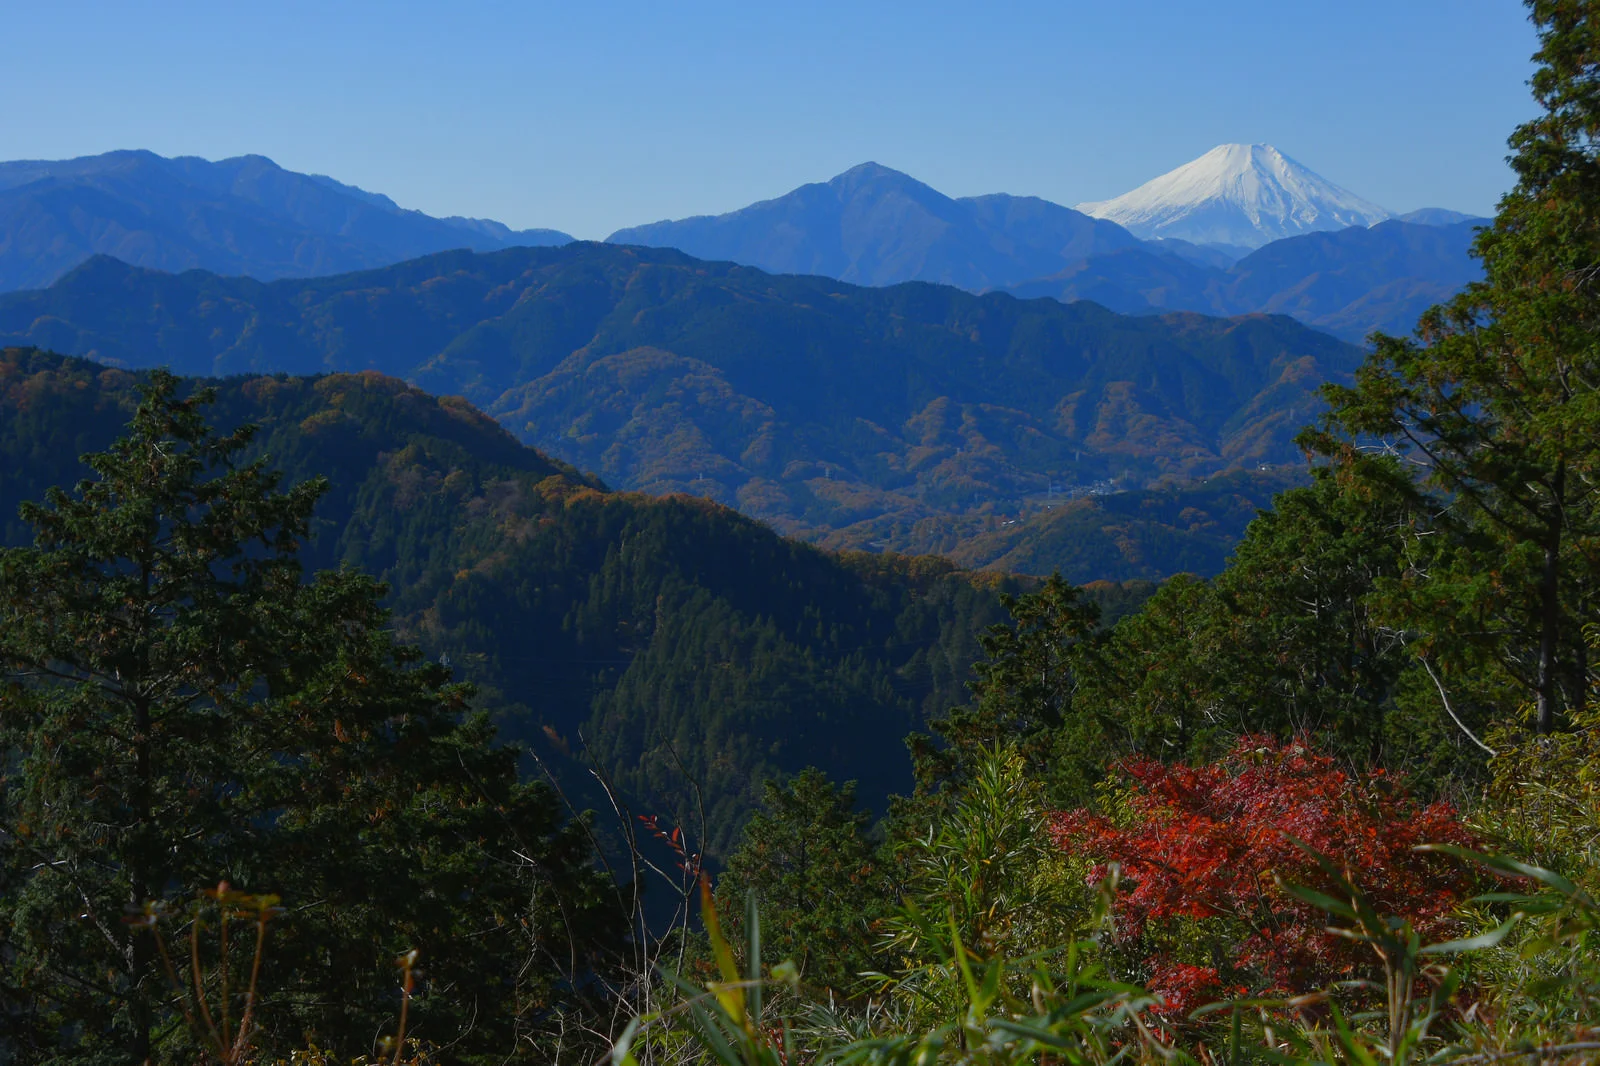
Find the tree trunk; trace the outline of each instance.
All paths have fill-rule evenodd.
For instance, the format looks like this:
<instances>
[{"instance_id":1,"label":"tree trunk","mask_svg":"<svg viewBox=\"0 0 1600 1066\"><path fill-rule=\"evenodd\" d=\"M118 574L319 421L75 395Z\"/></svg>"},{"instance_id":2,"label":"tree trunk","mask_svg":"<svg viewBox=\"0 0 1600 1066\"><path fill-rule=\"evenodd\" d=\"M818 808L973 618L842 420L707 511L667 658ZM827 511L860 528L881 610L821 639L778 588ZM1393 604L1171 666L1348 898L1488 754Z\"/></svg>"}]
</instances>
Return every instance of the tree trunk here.
<instances>
[{"instance_id":1,"label":"tree trunk","mask_svg":"<svg viewBox=\"0 0 1600 1066\"><path fill-rule=\"evenodd\" d=\"M1586 640L1580 639L1577 643L1575 651L1576 657L1570 706L1570 714L1575 718L1586 712L1589 692L1589 648ZM1579 618L1591 617L1589 603L1581 602L1579 608ZM1580 632L1580 638L1585 635Z\"/></svg>"},{"instance_id":2,"label":"tree trunk","mask_svg":"<svg viewBox=\"0 0 1600 1066\"><path fill-rule=\"evenodd\" d=\"M1565 463L1561 460L1557 465L1552 487L1555 511L1549 523L1544 549L1543 569L1540 584L1540 642L1537 683L1536 726L1538 734L1546 735L1553 731L1559 689L1556 662L1560 624L1559 583L1559 560L1562 538Z\"/></svg>"},{"instance_id":3,"label":"tree trunk","mask_svg":"<svg viewBox=\"0 0 1600 1066\"><path fill-rule=\"evenodd\" d=\"M134 806L136 811L134 860L130 872L131 906L135 912L153 898L153 875L147 864L149 859L148 844L152 811L151 714L148 702L141 694L134 697L135 738L135 761ZM132 1057L136 1062L149 1063L152 1054L151 1037L153 1018L143 993L143 981L153 971L154 960L147 934L132 932L132 953L133 971L130 977L130 1013L134 1027Z\"/></svg>"}]
</instances>

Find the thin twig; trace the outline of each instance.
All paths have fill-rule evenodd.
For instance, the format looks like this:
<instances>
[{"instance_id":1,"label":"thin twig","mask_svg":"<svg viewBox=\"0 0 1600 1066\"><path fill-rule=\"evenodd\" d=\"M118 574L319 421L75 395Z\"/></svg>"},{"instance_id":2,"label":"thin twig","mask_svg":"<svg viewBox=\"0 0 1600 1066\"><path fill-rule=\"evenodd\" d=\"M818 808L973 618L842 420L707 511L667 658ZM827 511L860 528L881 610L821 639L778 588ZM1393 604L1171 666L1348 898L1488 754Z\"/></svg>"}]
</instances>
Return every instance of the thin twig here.
<instances>
[{"instance_id":1,"label":"thin twig","mask_svg":"<svg viewBox=\"0 0 1600 1066\"><path fill-rule=\"evenodd\" d=\"M220 1005L221 1031L219 1048L225 1055L229 1054L226 1049L231 1046L230 1030L229 985L229 958L228 929L230 922L230 915L226 898L227 892L225 883L218 886L218 895L220 962L219 970L220 984ZM237 1061L236 1055L231 1061Z\"/></svg>"},{"instance_id":2,"label":"thin twig","mask_svg":"<svg viewBox=\"0 0 1600 1066\"><path fill-rule=\"evenodd\" d=\"M244 1010L241 1016L235 1044L235 1062L240 1061L243 1051L248 1045L248 1037L257 996L259 976L264 953L264 942L268 917L268 910L263 908L258 915L256 945Z\"/></svg>"},{"instance_id":3,"label":"thin twig","mask_svg":"<svg viewBox=\"0 0 1600 1066\"><path fill-rule=\"evenodd\" d=\"M178 977L177 972L158 927L152 927L160 957L163 963L167 975L177 995L179 1004L185 1019L191 1029L196 1029L195 1020L187 1001L182 983Z\"/></svg>"},{"instance_id":4,"label":"thin twig","mask_svg":"<svg viewBox=\"0 0 1600 1066\"><path fill-rule=\"evenodd\" d=\"M414 985L413 967L417 953L414 949L401 956L401 963L404 972L402 988L402 1000L398 1023L393 1063L398 1066L404 1051L405 1032L407 1027L409 1003Z\"/></svg>"},{"instance_id":5,"label":"thin twig","mask_svg":"<svg viewBox=\"0 0 1600 1066\"><path fill-rule=\"evenodd\" d=\"M1453 710L1442 682L1425 657L1417 656L1419 660L1438 689L1444 708L1451 719L1472 742L1492 757L1498 756L1498 752L1479 739L1461 720Z\"/></svg>"},{"instance_id":6,"label":"thin twig","mask_svg":"<svg viewBox=\"0 0 1600 1066\"><path fill-rule=\"evenodd\" d=\"M202 911L197 907L191 926L190 942L191 952L191 968L196 1001L199 1013L212 1040L217 1046L219 1053L225 1053L225 1044L220 1040L217 1028L206 1000L203 984L203 973L200 959L199 944L199 933L202 923Z\"/></svg>"}]
</instances>

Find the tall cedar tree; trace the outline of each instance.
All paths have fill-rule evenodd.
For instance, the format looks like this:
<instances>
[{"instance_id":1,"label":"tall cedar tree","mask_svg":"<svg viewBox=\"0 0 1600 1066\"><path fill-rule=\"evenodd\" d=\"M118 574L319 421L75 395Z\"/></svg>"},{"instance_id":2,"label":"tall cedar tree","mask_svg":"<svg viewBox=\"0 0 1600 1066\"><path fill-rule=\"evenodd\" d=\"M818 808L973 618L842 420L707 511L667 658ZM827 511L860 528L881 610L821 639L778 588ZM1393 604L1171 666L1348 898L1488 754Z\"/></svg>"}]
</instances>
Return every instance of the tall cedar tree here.
<instances>
[{"instance_id":1,"label":"tall cedar tree","mask_svg":"<svg viewBox=\"0 0 1600 1066\"><path fill-rule=\"evenodd\" d=\"M545 790L517 783L513 752L494 746L485 720L465 712L469 691L386 632L381 586L359 572L330 572L305 583L295 555L323 485L313 481L282 492L264 464L233 462L252 431L216 436L201 416L209 391L181 400L176 377L153 374L127 436L106 452L84 457L94 476L22 511L36 531L36 547L0 552L0 961L0 1017L13 1034L0 1053L20 1061L164 1062L192 1056L151 936L123 920L148 903L178 904L222 878L245 890L281 894L286 908L267 941L258 1044L279 1053L308 1039L345 1054L361 1053L395 1020L397 952L419 948L427 976L412 1009L413 1033L466 1055L513 1053L578 972L603 955L607 932L586 847ZM187 935L175 905L171 939Z\"/></svg>"},{"instance_id":2,"label":"tall cedar tree","mask_svg":"<svg viewBox=\"0 0 1600 1066\"><path fill-rule=\"evenodd\" d=\"M1409 655L1373 607L1380 588L1401 574L1402 554L1393 531L1407 522L1409 476L1388 458L1360 456L1345 467L1315 469L1312 484L1282 492L1250 525L1226 571L1209 583L1182 574L1166 582L1138 613L1118 622L1099 653L1081 662L1078 704L1109 724L1119 748L1160 759L1206 760L1223 754L1240 734L1313 735L1324 748L1357 762L1449 763L1457 738L1432 693L1422 716L1398 704Z\"/></svg>"},{"instance_id":3,"label":"tall cedar tree","mask_svg":"<svg viewBox=\"0 0 1600 1066\"><path fill-rule=\"evenodd\" d=\"M879 968L874 948L880 934L875 925L888 910L889 887L866 831L872 816L856 808L854 782L835 787L823 772L811 767L787 782L766 782L764 809L752 817L717 884L718 904L737 944L742 930L746 893L755 893L762 924L763 949L772 960L791 959L799 966L806 988L816 995L852 998L862 990L862 973Z\"/></svg>"},{"instance_id":4,"label":"tall cedar tree","mask_svg":"<svg viewBox=\"0 0 1600 1066\"><path fill-rule=\"evenodd\" d=\"M909 738L915 768L918 796L926 799L937 793L953 796L965 785L974 766L994 747L1014 746L1032 770L1042 776L1053 800L1064 804L1089 798L1106 756L1101 721L1086 712L1076 699L1080 670L1094 651L1100 608L1057 572L1032 591L1019 596L1003 594L1000 601L1011 616L1010 624L993 624L979 640L986 657L972 666L976 678L968 684L975 700L932 724L943 746L920 734ZM900 814L918 820L916 800L901 805Z\"/></svg>"},{"instance_id":5,"label":"tall cedar tree","mask_svg":"<svg viewBox=\"0 0 1600 1066\"><path fill-rule=\"evenodd\" d=\"M1578 626L1582 611L1594 604L1600 549L1600 509L1595 505L1600 456L1600 234L1600 4L1592 0L1533 0L1529 6L1542 41L1532 87L1544 114L1519 128L1510 139L1518 182L1476 244L1487 278L1423 317L1414 340L1381 336L1352 388L1330 388L1329 432L1307 440L1322 451L1348 455L1362 438L1378 437L1422 463L1450 506L1419 499L1418 515L1444 537L1416 538L1414 564L1397 601L1411 630L1433 634L1418 647L1419 657L1462 679L1474 646L1535 704L1537 730L1547 734L1584 697L1587 662Z\"/></svg>"}]
</instances>

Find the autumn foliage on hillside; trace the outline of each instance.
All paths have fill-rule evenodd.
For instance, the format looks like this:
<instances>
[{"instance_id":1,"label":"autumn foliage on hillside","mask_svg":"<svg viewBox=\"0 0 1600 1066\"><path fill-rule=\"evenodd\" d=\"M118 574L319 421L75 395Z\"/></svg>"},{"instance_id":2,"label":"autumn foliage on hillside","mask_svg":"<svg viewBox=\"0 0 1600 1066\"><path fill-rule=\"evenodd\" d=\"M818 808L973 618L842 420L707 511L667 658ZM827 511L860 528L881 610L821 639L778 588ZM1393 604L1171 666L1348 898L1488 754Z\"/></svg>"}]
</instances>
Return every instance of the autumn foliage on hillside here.
<instances>
[{"instance_id":1,"label":"autumn foliage on hillside","mask_svg":"<svg viewBox=\"0 0 1600 1066\"><path fill-rule=\"evenodd\" d=\"M1194 768L1135 758L1120 765L1126 786L1115 793L1107 815L1074 810L1052 816L1051 833L1061 849L1097 862L1090 877L1100 880L1115 862L1123 873L1117 928L1126 943L1146 948L1150 984L1176 1012L1241 992L1298 994L1364 975L1372 956L1325 931L1326 915L1283 891L1282 882L1327 889L1329 880L1310 852L1317 852L1351 871L1380 911L1408 918L1425 939L1444 930L1455 907L1473 891L1469 873L1458 863L1415 849L1423 843L1470 843L1469 835L1448 803L1418 804L1400 781L1376 769L1352 775L1302 742L1245 737L1219 762Z\"/></svg>"}]
</instances>

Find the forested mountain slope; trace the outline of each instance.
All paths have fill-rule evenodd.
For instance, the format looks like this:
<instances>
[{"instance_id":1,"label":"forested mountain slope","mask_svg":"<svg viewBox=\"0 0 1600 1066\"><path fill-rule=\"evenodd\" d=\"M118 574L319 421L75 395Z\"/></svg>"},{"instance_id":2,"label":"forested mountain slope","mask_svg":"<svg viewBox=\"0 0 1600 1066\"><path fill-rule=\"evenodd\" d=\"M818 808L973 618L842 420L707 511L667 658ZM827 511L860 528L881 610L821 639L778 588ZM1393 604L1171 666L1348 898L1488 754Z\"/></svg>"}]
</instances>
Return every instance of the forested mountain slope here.
<instances>
[{"instance_id":1,"label":"forested mountain slope","mask_svg":"<svg viewBox=\"0 0 1600 1066\"><path fill-rule=\"evenodd\" d=\"M1306 469L1283 465L1266 471L1240 471L1184 484L1061 501L1018 519L995 523L939 546L940 552L963 566L1042 576L1057 572L1072 583L1083 584L1114 577L1119 580L1159 580L1182 572L1210 577L1221 572L1252 521L1271 506L1276 493L1307 483Z\"/></svg>"},{"instance_id":2,"label":"forested mountain slope","mask_svg":"<svg viewBox=\"0 0 1600 1066\"><path fill-rule=\"evenodd\" d=\"M1194 477L1300 459L1292 435L1318 410L1317 386L1348 374L1359 351L1281 317L1125 316L1088 303L1070 305L919 284L869 290L815 277L773 276L733 264L701 262L670 250L576 244L484 254L446 253L359 275L266 283L194 272L173 276L96 258L46 290L0 296L0 337L129 366L169 365L186 374L379 370L438 393L460 393L495 415L523 440L629 490L702 495L829 545L892 549L926 542L926 523L1023 514L1052 494L1141 485L1160 476Z\"/></svg>"},{"instance_id":3,"label":"forested mountain slope","mask_svg":"<svg viewBox=\"0 0 1600 1066\"><path fill-rule=\"evenodd\" d=\"M325 474L331 483L304 558L308 567L359 566L388 581L398 629L477 684L508 738L535 744L583 798L582 749L609 772L641 811L668 812L690 824L689 782L702 784L714 841L726 845L772 775L816 765L861 782L863 796L875 802L911 780L902 737L962 699L979 632L1001 616L996 593L1004 581L974 578L937 559L832 554L782 538L755 522L705 500L615 493L529 448L462 401L430 397L391 378L363 373L312 378L248 377L224 380L213 417L222 425L260 424L254 453L267 454L290 482ZM26 536L16 505L84 475L75 456L110 443L133 408L135 374L32 350L0 352L0 539L14 545Z\"/></svg>"}]
</instances>

